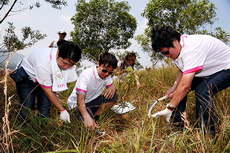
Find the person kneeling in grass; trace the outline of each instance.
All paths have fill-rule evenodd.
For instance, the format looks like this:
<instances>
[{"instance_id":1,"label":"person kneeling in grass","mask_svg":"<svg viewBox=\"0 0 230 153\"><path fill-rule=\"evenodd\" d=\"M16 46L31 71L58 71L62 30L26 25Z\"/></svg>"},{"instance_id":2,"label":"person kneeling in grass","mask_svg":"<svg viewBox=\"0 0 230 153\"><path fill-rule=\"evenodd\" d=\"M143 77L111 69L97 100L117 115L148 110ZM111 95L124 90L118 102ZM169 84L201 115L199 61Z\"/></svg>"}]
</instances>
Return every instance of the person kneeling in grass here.
<instances>
[{"instance_id":1,"label":"person kneeling in grass","mask_svg":"<svg viewBox=\"0 0 230 153\"><path fill-rule=\"evenodd\" d=\"M118 98L118 96L116 93L116 88L112 81L111 75L117 66L117 61L116 57L112 54L108 53L104 53L100 55L100 58L97 66L84 70L80 75L72 92L67 102L69 109L76 109L78 119L84 120L84 125L90 128L90 130L94 130L94 128L98 128L97 124L96 124L95 120L97 120L103 111L110 109L114 105ZM108 88L104 91L105 87Z\"/></svg>"}]
</instances>

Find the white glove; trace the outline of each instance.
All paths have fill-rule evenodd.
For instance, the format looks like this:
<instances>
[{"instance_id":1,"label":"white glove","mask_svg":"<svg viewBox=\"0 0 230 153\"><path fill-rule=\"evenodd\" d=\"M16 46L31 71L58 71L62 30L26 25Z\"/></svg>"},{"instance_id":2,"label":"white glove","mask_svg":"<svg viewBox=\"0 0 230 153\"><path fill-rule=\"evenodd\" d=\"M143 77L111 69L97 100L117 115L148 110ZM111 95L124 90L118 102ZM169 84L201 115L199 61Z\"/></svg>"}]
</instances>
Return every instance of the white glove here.
<instances>
[{"instance_id":1,"label":"white glove","mask_svg":"<svg viewBox=\"0 0 230 153\"><path fill-rule=\"evenodd\" d=\"M68 121L70 124L70 117L69 113L65 110L61 110L63 111L60 111L60 119L64 121Z\"/></svg>"},{"instance_id":2,"label":"white glove","mask_svg":"<svg viewBox=\"0 0 230 153\"><path fill-rule=\"evenodd\" d=\"M169 110L167 107L169 105L168 103L166 107L167 108L163 110L152 115L153 118L158 118L160 116L166 116L166 120L169 124L170 123L170 119L173 111Z\"/></svg>"}]
</instances>

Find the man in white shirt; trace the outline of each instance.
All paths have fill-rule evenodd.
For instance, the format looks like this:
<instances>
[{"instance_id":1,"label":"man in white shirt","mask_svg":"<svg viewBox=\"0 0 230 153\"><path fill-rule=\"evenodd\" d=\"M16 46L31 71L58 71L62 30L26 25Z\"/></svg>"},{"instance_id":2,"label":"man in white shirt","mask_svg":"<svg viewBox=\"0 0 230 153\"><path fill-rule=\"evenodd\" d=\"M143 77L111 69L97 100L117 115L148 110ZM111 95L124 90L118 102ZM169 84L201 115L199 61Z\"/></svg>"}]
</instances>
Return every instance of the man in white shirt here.
<instances>
[{"instance_id":1,"label":"man in white shirt","mask_svg":"<svg viewBox=\"0 0 230 153\"><path fill-rule=\"evenodd\" d=\"M76 109L77 114L79 119L80 118L84 120L84 122L85 126L90 128L92 130L98 127L95 121L101 114L102 112L107 110L112 107L115 103L117 101L118 97L116 93L116 88L113 83L112 80L111 75L116 68L117 66L117 61L116 57L112 54L108 53L104 53L100 55L100 58L98 62L98 65L92 68L89 68L83 71L80 75L73 90L73 91L68 99L67 103L69 107L69 109ZM105 91L103 89L107 88Z\"/></svg>"},{"instance_id":2,"label":"man in white shirt","mask_svg":"<svg viewBox=\"0 0 230 153\"><path fill-rule=\"evenodd\" d=\"M180 35L177 31L173 29L169 26L163 26L152 29L152 48L156 51L160 52L167 57L171 58L179 70L177 76L176 80L173 86L166 92L165 96L173 97L170 103L165 110L152 115L154 117L162 116L166 116L167 121L169 122L172 114L172 123L180 123L180 127L184 123L181 119L181 113L185 112L186 105L186 101L187 93L191 90L195 90L196 102L196 116L200 127L203 122L209 132L213 137L215 134L215 129L214 125L215 123L214 116L215 118L214 109L214 95L220 91L230 86L230 48L225 44L221 41L211 36L205 35Z\"/></svg>"},{"instance_id":3,"label":"man in white shirt","mask_svg":"<svg viewBox=\"0 0 230 153\"><path fill-rule=\"evenodd\" d=\"M59 39L54 39L49 46L51 48L58 48L57 42L60 40L64 40L67 34L65 30L64 29L60 29L57 33L59 35Z\"/></svg>"},{"instance_id":4,"label":"man in white shirt","mask_svg":"<svg viewBox=\"0 0 230 153\"><path fill-rule=\"evenodd\" d=\"M57 95L60 92L67 89L67 83L70 82L76 81L77 77L76 72L74 65L80 60L82 51L78 44L73 42L64 41L60 41L59 47L58 49L52 48L39 48L34 50L29 54L23 58L19 65L20 68L16 74L16 75L20 76L20 74L24 73L28 75L28 77L16 83L16 85L21 104L20 107L20 116L24 119L26 119L28 112L28 108L34 110L35 108L35 97L37 97L37 108L41 115L41 117L48 117L51 105L50 102L60 111L60 118L61 120L70 122L69 114L63 106L60 100Z\"/></svg>"}]
</instances>

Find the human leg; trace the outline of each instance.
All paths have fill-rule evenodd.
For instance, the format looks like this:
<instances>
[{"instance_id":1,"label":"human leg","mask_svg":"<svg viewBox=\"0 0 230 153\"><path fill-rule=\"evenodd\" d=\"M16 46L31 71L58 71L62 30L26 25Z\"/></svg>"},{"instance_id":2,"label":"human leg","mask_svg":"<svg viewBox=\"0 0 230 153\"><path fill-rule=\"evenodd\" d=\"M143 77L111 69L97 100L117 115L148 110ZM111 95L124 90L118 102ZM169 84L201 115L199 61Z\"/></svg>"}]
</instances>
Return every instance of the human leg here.
<instances>
[{"instance_id":1,"label":"human leg","mask_svg":"<svg viewBox=\"0 0 230 153\"><path fill-rule=\"evenodd\" d=\"M215 135L215 130L214 123L215 125L214 102L214 95L220 91L230 86L230 70L224 70L210 76L207 78L203 79L203 81L198 85L197 86L195 90L196 98L196 109L197 113L196 113L199 125L202 125L204 122L204 124L209 130L212 135Z\"/></svg>"},{"instance_id":2,"label":"human leg","mask_svg":"<svg viewBox=\"0 0 230 153\"><path fill-rule=\"evenodd\" d=\"M179 127L183 127L184 125L181 115L185 110L186 107L187 95L186 95L175 109L172 114L172 123L176 123L174 124Z\"/></svg>"},{"instance_id":3,"label":"human leg","mask_svg":"<svg viewBox=\"0 0 230 153\"><path fill-rule=\"evenodd\" d=\"M102 105L101 103L99 107L94 114L94 116L100 116L102 113L103 112L108 110L115 104L118 99L118 95L115 93L114 97L111 99L107 99L103 96L102 95L103 101Z\"/></svg>"},{"instance_id":4,"label":"human leg","mask_svg":"<svg viewBox=\"0 0 230 153\"><path fill-rule=\"evenodd\" d=\"M25 80L25 81L18 83L16 83L16 86L18 94L20 99L20 103L19 107L20 111L20 116L24 119L25 119L28 113L28 108L34 110L35 104L35 92L36 88L38 85L39 84L35 83L32 81L28 79Z\"/></svg>"},{"instance_id":5,"label":"human leg","mask_svg":"<svg viewBox=\"0 0 230 153\"><path fill-rule=\"evenodd\" d=\"M51 104L49 100L45 94L40 86L38 86L36 90L37 98L37 108L40 113L41 113L41 117L43 118L44 117L48 117L50 110L50 108Z\"/></svg>"},{"instance_id":6,"label":"human leg","mask_svg":"<svg viewBox=\"0 0 230 153\"><path fill-rule=\"evenodd\" d=\"M187 94L181 101L174 111L173 110L172 117L172 123L175 123L176 126L183 127L184 125L181 114L185 111L186 107L187 98ZM192 84L190 90L194 90L198 84L201 84L199 83L203 81L203 79L201 78L194 78L192 82Z\"/></svg>"},{"instance_id":7,"label":"human leg","mask_svg":"<svg viewBox=\"0 0 230 153\"><path fill-rule=\"evenodd\" d=\"M88 103L86 103L86 109L91 118L94 119L98 118L98 116L100 116L102 112L107 110L113 106L117 100L118 99L118 95L116 93L112 99L107 99L102 95L99 96L95 99ZM77 118L81 120L83 120L82 116L79 110L77 108L75 112L77 114ZM97 116L96 118L94 117Z\"/></svg>"},{"instance_id":8,"label":"human leg","mask_svg":"<svg viewBox=\"0 0 230 153\"><path fill-rule=\"evenodd\" d=\"M92 101L88 103L84 104L86 105L86 109L91 118L94 119L94 112L98 111L96 110L101 106L99 105L103 102L103 98L104 97L100 96L98 97ZM78 108L76 108L75 113L76 114L78 119L83 121L83 118Z\"/></svg>"}]
</instances>

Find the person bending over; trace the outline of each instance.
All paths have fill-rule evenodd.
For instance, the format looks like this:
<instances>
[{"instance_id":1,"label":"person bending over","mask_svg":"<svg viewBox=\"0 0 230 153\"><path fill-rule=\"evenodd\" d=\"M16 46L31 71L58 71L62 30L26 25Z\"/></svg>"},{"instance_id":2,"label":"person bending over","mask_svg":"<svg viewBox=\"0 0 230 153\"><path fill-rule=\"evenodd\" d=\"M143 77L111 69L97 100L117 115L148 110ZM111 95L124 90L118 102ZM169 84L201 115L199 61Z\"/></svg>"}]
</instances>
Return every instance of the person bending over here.
<instances>
[{"instance_id":1,"label":"person bending over","mask_svg":"<svg viewBox=\"0 0 230 153\"><path fill-rule=\"evenodd\" d=\"M185 111L187 94L191 90L195 90L196 106L196 117L200 126L204 123L204 124L209 131L211 135L215 136L214 103L214 95L220 91L230 86L230 48L226 44L214 37L207 35L182 35L170 26L164 26L160 27L152 28L152 47L154 51L160 52L167 57L171 58L173 62L178 68L178 73L174 85L166 92L166 96L173 97L166 109L157 113L152 115L154 117L162 116L166 116L167 121L169 122L172 115L172 123L178 123L182 126L183 122L181 118L181 114Z\"/></svg>"},{"instance_id":2,"label":"person bending over","mask_svg":"<svg viewBox=\"0 0 230 153\"><path fill-rule=\"evenodd\" d=\"M67 89L67 83L70 82L76 81L77 77L75 64L79 61L81 57L82 51L80 47L77 43L65 41L58 41L59 48L49 48L45 47L36 49L26 56L19 62L18 66L18 70L15 76L20 77L25 76L19 80L16 84L17 91L20 99L20 115L22 119L26 119L28 112L28 108L34 110L37 103L37 109L40 113L41 117L48 117L50 110L51 102L60 112L60 118L61 120L70 122L69 114L62 105L61 100L57 97L58 93ZM35 98L38 98L36 103Z\"/></svg>"}]
</instances>

